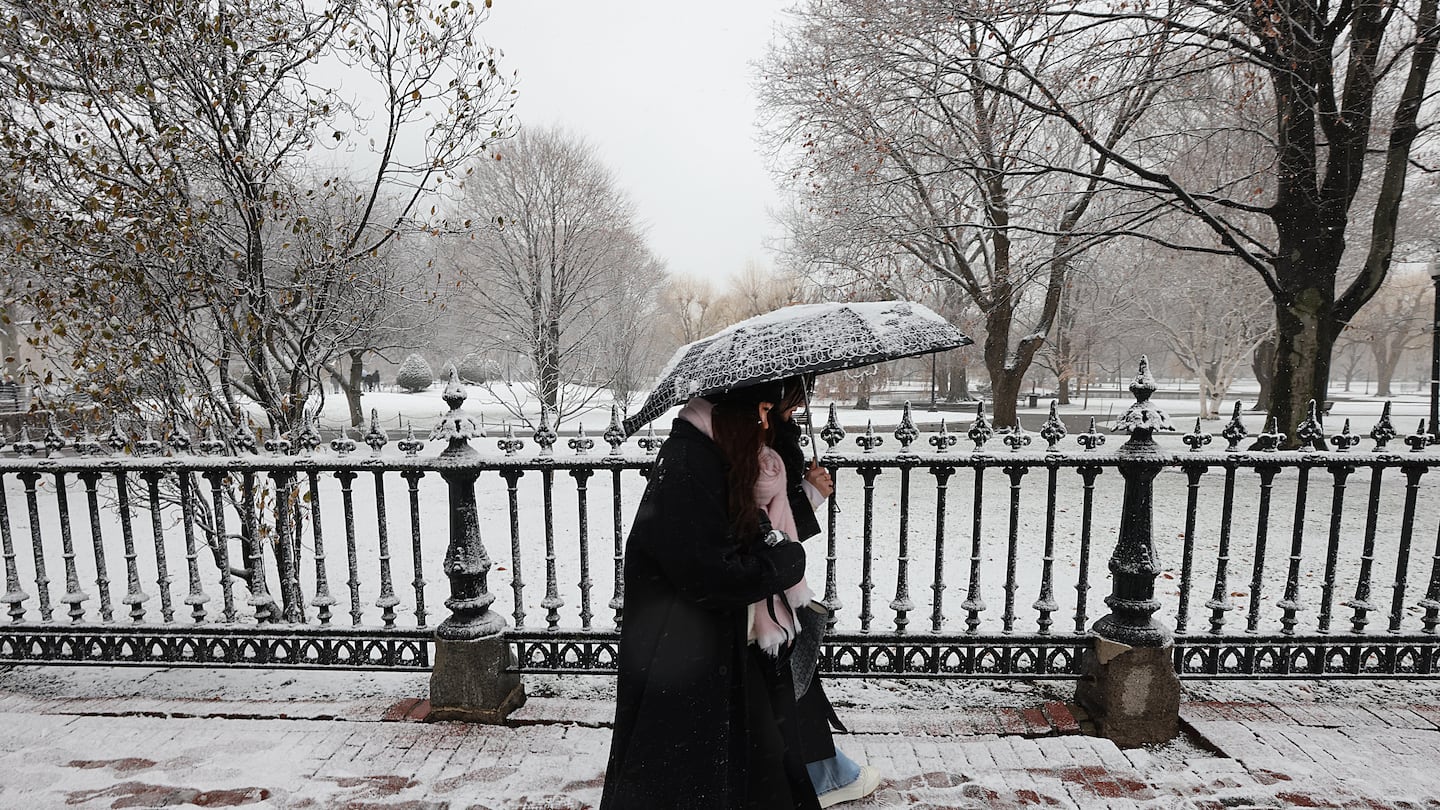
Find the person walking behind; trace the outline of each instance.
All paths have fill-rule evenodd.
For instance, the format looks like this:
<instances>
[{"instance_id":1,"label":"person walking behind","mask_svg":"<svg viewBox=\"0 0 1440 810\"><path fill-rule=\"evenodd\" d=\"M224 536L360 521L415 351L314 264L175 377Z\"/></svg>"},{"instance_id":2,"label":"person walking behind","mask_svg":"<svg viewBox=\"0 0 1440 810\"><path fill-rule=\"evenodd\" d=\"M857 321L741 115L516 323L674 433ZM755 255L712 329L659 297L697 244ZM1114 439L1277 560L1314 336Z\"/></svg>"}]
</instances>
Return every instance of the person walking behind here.
<instances>
[{"instance_id":1,"label":"person walking behind","mask_svg":"<svg viewBox=\"0 0 1440 810\"><path fill-rule=\"evenodd\" d=\"M815 509L833 494L834 484L828 471L813 460L807 461L801 445L802 430L792 417L801 406L808 406L808 392L814 380L796 377L783 380L784 391L770 430L768 449L773 461L762 455L761 473L757 495L763 506L767 501L766 492L784 491L785 510L767 509L774 519L778 511L787 514L792 536L801 543L819 534L820 528ZM814 660L802 662L792 659L796 679L798 730L808 775L815 787L821 808L866 797L880 785L881 777L876 768L856 763L834 744L831 728L844 729L825 693ZM829 616L828 611L810 618L805 632L816 635L800 644L794 656L819 654L819 637Z\"/></svg>"},{"instance_id":2,"label":"person walking behind","mask_svg":"<svg viewBox=\"0 0 1440 810\"><path fill-rule=\"evenodd\" d=\"M792 674L785 656L772 657L750 642L753 606L798 584L805 574L804 548L774 532L754 499L761 450L780 386L763 384L687 402L657 456L625 547L624 608L618 664L616 715L600 810L818 810L819 803L800 754Z\"/></svg>"}]
</instances>

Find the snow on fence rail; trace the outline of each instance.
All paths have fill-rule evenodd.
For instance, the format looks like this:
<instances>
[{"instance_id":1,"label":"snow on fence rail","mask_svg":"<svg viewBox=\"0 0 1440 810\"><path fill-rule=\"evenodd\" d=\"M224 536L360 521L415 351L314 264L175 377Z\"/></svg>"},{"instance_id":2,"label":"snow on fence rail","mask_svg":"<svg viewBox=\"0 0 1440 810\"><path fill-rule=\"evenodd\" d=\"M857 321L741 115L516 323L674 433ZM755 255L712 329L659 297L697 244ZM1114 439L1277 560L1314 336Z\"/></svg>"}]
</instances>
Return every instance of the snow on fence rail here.
<instances>
[{"instance_id":1,"label":"snow on fence rail","mask_svg":"<svg viewBox=\"0 0 1440 810\"><path fill-rule=\"evenodd\" d=\"M1329 450L1284 450L1273 428L1251 436L1237 414L1216 437L1195 430L1155 445L1149 433L1169 426L1139 386L1130 442L1117 446L1092 429L1070 438L1053 412L1035 435L1021 429L997 435L980 413L966 431L920 434L907 413L893 433L847 436L833 416L819 433L838 489L822 516L824 535L810 540L810 579L834 613L824 664L835 672L900 676L1073 676L1093 623L1107 611L1138 633L1174 633L1178 670L1197 675L1434 675L1440 672L1440 461L1423 428L1399 437L1385 413L1362 440L1347 427L1328 436L1313 415L1300 429L1303 447L1325 440ZM602 437L559 437L544 416L532 436L485 437L462 412L463 392L427 442L367 433L365 450L344 435L324 445L312 427L293 437L159 440L117 428L106 439L22 436L0 446L0 532L5 570L0 660L308 666L426 667L438 617L460 625L492 611L505 617L522 671L609 672L623 615L623 540L660 438L624 439L617 414Z\"/></svg>"}]
</instances>

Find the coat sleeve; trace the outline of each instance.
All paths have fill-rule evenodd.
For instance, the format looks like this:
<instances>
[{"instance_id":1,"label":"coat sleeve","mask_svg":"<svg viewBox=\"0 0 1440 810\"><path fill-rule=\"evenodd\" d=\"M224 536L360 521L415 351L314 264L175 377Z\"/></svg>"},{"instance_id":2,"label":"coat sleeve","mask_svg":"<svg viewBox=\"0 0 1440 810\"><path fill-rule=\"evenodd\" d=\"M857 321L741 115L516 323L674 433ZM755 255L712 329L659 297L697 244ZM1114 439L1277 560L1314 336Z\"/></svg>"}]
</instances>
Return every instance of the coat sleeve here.
<instances>
[{"instance_id":1,"label":"coat sleeve","mask_svg":"<svg viewBox=\"0 0 1440 810\"><path fill-rule=\"evenodd\" d=\"M723 469L698 453L688 452L657 459L649 492L637 512L636 528L644 524L643 551L653 559L665 577L681 594L698 603L726 607L750 604L798 583L805 573L805 553L799 543L786 543L771 548L758 543L746 548L729 535Z\"/></svg>"}]
</instances>

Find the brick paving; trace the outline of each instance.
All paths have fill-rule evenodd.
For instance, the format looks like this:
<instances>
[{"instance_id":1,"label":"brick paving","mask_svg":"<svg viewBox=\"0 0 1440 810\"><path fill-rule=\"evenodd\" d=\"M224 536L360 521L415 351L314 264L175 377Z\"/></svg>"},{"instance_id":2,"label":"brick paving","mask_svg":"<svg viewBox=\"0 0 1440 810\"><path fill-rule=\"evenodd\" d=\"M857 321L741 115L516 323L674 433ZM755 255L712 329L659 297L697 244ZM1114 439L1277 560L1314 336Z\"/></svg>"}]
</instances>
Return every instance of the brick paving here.
<instances>
[{"instance_id":1,"label":"brick paving","mask_svg":"<svg viewBox=\"0 0 1440 810\"><path fill-rule=\"evenodd\" d=\"M609 741L610 702L598 698L534 697L506 727L424 722L428 702L378 685L371 693L334 698L285 693L286 680L204 695L153 693L139 687L89 697L76 688L50 687L33 669L0 670L0 808L257 807L365 810L576 810L597 805ZM852 808L1291 808L1440 808L1440 688L1434 684L1325 687L1303 694L1292 685L1276 682L1238 686L1190 685L1181 713L1186 734L1165 745L1122 750L1091 732L1085 713L1050 694L1014 697L1010 705L842 708L851 730L838 741L851 756L879 767L887 777L877 793ZM409 681L388 688L414 690L421 682Z\"/></svg>"}]
</instances>

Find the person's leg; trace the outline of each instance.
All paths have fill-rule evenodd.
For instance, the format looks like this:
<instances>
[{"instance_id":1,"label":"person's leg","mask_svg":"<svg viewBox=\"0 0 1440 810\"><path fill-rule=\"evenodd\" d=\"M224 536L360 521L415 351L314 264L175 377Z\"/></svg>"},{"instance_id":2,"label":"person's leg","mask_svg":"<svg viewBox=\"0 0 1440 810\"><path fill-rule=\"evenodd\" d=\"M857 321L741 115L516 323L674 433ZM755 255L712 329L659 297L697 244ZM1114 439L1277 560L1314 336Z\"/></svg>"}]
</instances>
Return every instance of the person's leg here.
<instances>
[{"instance_id":1,"label":"person's leg","mask_svg":"<svg viewBox=\"0 0 1440 810\"><path fill-rule=\"evenodd\" d=\"M817 794L823 794L855 782L860 776L860 767L836 746L835 756L815 762L807 763L807 769Z\"/></svg>"}]
</instances>

